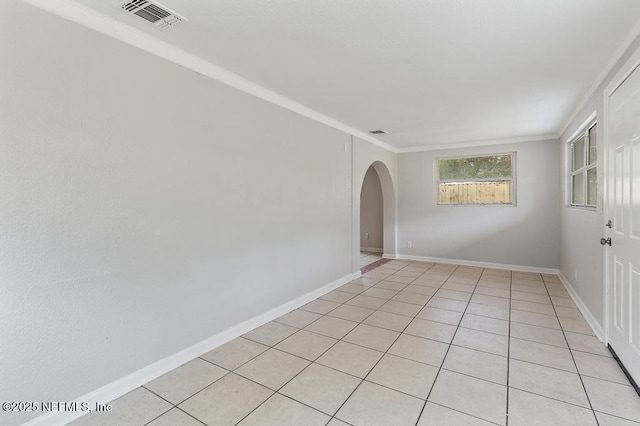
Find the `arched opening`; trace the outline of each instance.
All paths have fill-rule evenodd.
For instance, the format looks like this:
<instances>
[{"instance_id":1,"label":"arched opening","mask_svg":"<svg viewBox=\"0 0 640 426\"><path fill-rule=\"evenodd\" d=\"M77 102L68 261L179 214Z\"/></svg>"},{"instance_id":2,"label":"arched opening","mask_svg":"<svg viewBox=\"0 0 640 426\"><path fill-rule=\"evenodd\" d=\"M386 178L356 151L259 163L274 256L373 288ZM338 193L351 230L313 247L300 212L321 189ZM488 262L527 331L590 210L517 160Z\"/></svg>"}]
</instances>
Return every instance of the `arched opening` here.
<instances>
[{"instance_id":1,"label":"arched opening","mask_svg":"<svg viewBox=\"0 0 640 426\"><path fill-rule=\"evenodd\" d=\"M380 161L376 161L365 168L361 168L359 173L354 176L354 181L360 184L354 188L354 226L353 230L354 270L362 270L364 263L370 264L380 258L389 257L394 258L396 251L396 214L395 189L391 173L386 165ZM361 253L361 248L365 249L366 255ZM369 238L365 238L367 232Z\"/></svg>"},{"instance_id":2,"label":"arched opening","mask_svg":"<svg viewBox=\"0 0 640 426\"><path fill-rule=\"evenodd\" d=\"M363 267L381 259L384 249L383 220L384 216L383 207L383 196L381 183L378 174L373 166L370 166L364 176L360 197L360 266Z\"/></svg>"}]
</instances>

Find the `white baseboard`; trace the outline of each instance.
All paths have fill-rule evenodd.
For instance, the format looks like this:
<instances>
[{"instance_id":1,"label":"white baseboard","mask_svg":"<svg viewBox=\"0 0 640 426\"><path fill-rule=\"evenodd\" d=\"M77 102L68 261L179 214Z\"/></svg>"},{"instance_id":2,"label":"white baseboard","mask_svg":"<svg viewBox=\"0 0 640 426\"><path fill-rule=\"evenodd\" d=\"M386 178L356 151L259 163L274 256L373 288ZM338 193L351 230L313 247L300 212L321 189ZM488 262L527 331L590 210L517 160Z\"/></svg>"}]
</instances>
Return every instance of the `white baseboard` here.
<instances>
[{"instance_id":1,"label":"white baseboard","mask_svg":"<svg viewBox=\"0 0 640 426\"><path fill-rule=\"evenodd\" d=\"M383 249L381 248L365 247L361 247L360 250L362 252L382 253L383 253Z\"/></svg>"},{"instance_id":2,"label":"white baseboard","mask_svg":"<svg viewBox=\"0 0 640 426\"><path fill-rule=\"evenodd\" d=\"M382 257L386 259L399 259L397 255L395 254L393 254L383 253Z\"/></svg>"},{"instance_id":3,"label":"white baseboard","mask_svg":"<svg viewBox=\"0 0 640 426\"><path fill-rule=\"evenodd\" d=\"M582 300L578 294L572 286L567 278L560 271L558 274L560 280L587 322L600 342L604 342L604 328L597 320Z\"/></svg>"},{"instance_id":4,"label":"white baseboard","mask_svg":"<svg viewBox=\"0 0 640 426\"><path fill-rule=\"evenodd\" d=\"M421 261L469 266L498 269L510 270L522 272L529 272L555 275L559 273L559 270L554 268L548 268L525 266L520 265L502 264L488 262L472 261L456 259L441 258L398 254L395 258L397 259Z\"/></svg>"},{"instance_id":5,"label":"white baseboard","mask_svg":"<svg viewBox=\"0 0 640 426\"><path fill-rule=\"evenodd\" d=\"M96 403L105 404L174 369L205 353L289 312L361 276L361 271L356 271L315 290L223 331L170 356L156 362L129 375L76 399L77 403L86 402L92 407ZM52 412L40 416L22 425L25 426L45 425L50 426L64 425L87 413L77 412Z\"/></svg>"}]
</instances>

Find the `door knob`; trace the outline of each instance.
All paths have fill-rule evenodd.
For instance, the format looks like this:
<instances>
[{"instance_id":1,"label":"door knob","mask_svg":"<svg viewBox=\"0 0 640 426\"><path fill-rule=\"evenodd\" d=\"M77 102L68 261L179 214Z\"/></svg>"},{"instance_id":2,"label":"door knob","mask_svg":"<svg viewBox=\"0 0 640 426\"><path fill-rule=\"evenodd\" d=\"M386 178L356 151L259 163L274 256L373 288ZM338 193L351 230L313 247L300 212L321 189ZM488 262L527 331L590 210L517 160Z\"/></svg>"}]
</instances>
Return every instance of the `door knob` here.
<instances>
[{"instance_id":1,"label":"door knob","mask_svg":"<svg viewBox=\"0 0 640 426\"><path fill-rule=\"evenodd\" d=\"M600 244L603 245L607 245L611 246L611 239L610 237L608 238L601 238L600 240Z\"/></svg>"}]
</instances>

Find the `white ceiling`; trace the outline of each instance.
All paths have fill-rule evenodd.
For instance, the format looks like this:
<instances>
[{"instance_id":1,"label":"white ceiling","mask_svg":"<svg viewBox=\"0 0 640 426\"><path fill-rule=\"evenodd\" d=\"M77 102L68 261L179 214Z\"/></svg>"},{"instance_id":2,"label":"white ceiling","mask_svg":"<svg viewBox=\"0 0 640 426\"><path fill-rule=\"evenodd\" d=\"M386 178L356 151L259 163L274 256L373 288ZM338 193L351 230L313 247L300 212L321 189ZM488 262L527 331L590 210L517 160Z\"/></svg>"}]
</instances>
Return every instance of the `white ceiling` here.
<instances>
[{"instance_id":1,"label":"white ceiling","mask_svg":"<svg viewBox=\"0 0 640 426\"><path fill-rule=\"evenodd\" d=\"M636 0L217 0L160 0L162 4L187 17L190 21L164 32L114 6L115 0L82 0L82 4L106 14L330 117L362 131L383 128L390 133L377 138L398 148L517 138L557 135L575 110L639 29L640 1Z\"/></svg>"}]
</instances>

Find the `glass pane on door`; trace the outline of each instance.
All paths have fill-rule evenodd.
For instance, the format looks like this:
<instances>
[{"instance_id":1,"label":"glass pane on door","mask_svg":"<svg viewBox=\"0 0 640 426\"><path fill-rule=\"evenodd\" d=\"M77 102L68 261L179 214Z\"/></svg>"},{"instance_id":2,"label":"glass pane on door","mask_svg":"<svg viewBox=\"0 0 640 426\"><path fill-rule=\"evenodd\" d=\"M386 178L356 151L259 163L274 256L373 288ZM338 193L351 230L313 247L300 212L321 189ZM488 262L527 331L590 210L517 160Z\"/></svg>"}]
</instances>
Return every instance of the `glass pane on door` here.
<instances>
[{"instance_id":1,"label":"glass pane on door","mask_svg":"<svg viewBox=\"0 0 640 426\"><path fill-rule=\"evenodd\" d=\"M592 206L597 206L597 169L593 168L587 171L587 205Z\"/></svg>"}]
</instances>

